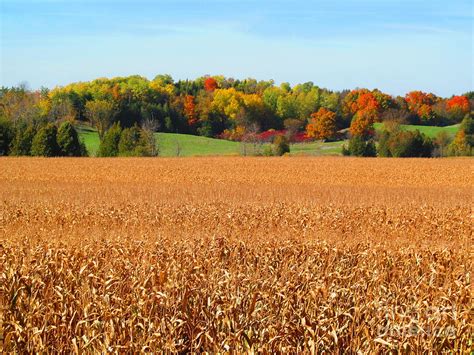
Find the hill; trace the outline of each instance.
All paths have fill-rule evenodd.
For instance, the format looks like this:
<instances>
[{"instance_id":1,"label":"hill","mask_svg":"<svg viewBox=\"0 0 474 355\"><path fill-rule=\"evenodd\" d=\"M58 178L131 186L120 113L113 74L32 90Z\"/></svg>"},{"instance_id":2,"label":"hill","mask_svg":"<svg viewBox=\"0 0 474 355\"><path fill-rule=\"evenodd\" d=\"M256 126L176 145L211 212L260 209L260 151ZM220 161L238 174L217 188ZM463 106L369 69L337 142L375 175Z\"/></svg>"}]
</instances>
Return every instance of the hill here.
<instances>
[{"instance_id":1,"label":"hill","mask_svg":"<svg viewBox=\"0 0 474 355\"><path fill-rule=\"evenodd\" d=\"M224 156L239 155L242 148L241 143L237 142L220 139L185 134L169 133L155 133L160 156L166 157L179 156ZM332 142L324 143L320 142L298 143L291 145L291 155L314 155L318 156L333 155L340 155L341 147L344 142ZM100 142L96 130L88 126L81 125L77 127L80 136L87 148L90 155L95 156L98 150Z\"/></svg>"},{"instance_id":2,"label":"hill","mask_svg":"<svg viewBox=\"0 0 474 355\"><path fill-rule=\"evenodd\" d=\"M460 125L456 124L457 125L446 126L442 127L436 126L410 125L401 125L401 130L407 130L411 131L418 130L426 135L431 138L435 138L439 132L443 131L447 132L450 136L454 136L459 129ZM383 123L375 123L374 126L377 132L383 130Z\"/></svg>"},{"instance_id":3,"label":"hill","mask_svg":"<svg viewBox=\"0 0 474 355\"><path fill-rule=\"evenodd\" d=\"M240 143L226 140L185 134L169 133L161 133L154 133L159 151L159 155L164 157L181 156L224 156L239 155L242 148ZM317 156L340 155L342 146L346 141L339 141L335 142L319 142L297 143L291 145L291 155L312 155ZM88 126L81 125L77 127L80 137L84 142L91 156L95 156L98 150L100 142L96 130ZM459 125L455 125L443 127L431 126L405 125L400 125L403 130L418 130L433 139L439 132L446 131L449 135L454 136L459 129ZM382 123L376 123L375 126L376 131L380 131L384 128Z\"/></svg>"}]
</instances>

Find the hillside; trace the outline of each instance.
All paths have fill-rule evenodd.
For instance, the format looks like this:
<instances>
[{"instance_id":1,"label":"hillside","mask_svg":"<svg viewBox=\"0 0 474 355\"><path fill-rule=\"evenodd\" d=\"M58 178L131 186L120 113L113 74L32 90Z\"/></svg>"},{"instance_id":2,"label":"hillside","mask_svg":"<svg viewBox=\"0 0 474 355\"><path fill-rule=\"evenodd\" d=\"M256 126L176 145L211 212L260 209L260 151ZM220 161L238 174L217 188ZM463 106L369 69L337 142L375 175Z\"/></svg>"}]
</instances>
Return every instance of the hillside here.
<instances>
[{"instance_id":1,"label":"hillside","mask_svg":"<svg viewBox=\"0 0 474 355\"><path fill-rule=\"evenodd\" d=\"M159 155L167 157L176 156L199 156L222 155L239 155L239 143L231 141L224 140L192 135L171 133L154 133L159 151ZM100 142L97 132L92 128L85 126L79 126L78 129L80 137L84 142L91 156L95 156L98 150Z\"/></svg>"},{"instance_id":2,"label":"hillside","mask_svg":"<svg viewBox=\"0 0 474 355\"><path fill-rule=\"evenodd\" d=\"M220 156L239 155L242 148L240 143L232 141L185 134L169 133L155 133L160 156L166 157L179 156ZM317 156L340 155L342 146L345 141L321 143L323 142L296 143L291 145L291 155L312 155ZM97 133L93 128L81 125L77 127L81 138L84 142L91 156L95 156L99 147L99 138ZM439 132L446 131L449 135L454 136L460 125L455 125L443 127L431 126L401 125L402 129L407 130L418 130L433 139ZM384 128L382 123L376 123L375 126L376 131L380 131Z\"/></svg>"},{"instance_id":3,"label":"hillside","mask_svg":"<svg viewBox=\"0 0 474 355\"><path fill-rule=\"evenodd\" d=\"M166 157L179 156L218 156L239 155L242 148L240 143L232 141L225 140L192 135L172 133L155 133L160 156ZM330 142L328 143L314 142L308 143L299 143L291 145L291 155L315 155L319 156L330 155L339 155L343 142ZM99 147L99 138L97 132L89 126L78 126L79 135L85 144L91 156L95 156Z\"/></svg>"},{"instance_id":4,"label":"hillside","mask_svg":"<svg viewBox=\"0 0 474 355\"><path fill-rule=\"evenodd\" d=\"M418 130L428 136L428 137L435 138L439 132L443 131L447 132L450 136L454 136L459 129L460 125L458 124L454 125L441 127L437 126L408 125L402 125L400 126L402 130L407 130L411 131ZM374 126L377 132L383 130L383 123L375 123Z\"/></svg>"}]
</instances>

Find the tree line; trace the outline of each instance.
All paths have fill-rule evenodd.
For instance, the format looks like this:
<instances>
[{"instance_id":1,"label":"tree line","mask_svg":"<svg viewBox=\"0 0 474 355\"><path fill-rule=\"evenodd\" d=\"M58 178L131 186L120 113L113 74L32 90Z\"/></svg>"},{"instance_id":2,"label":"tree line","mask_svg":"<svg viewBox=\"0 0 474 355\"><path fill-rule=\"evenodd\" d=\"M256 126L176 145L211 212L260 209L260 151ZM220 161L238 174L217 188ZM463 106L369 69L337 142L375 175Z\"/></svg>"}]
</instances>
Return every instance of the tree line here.
<instances>
[{"instance_id":1,"label":"tree line","mask_svg":"<svg viewBox=\"0 0 474 355\"><path fill-rule=\"evenodd\" d=\"M350 155L377 155L374 141L378 141L378 154L384 156L406 156L402 148L395 147L396 143L402 141L409 145L420 145L431 154L436 150L445 154L468 155L472 152L472 109L474 105L474 92L444 98L419 91L412 91L403 96L394 97L377 90L361 89L334 91L319 87L311 82L292 86L286 82L276 86L273 81L258 81L252 78L241 80L219 76L205 76L192 80L174 80L170 75L158 75L152 80L139 76L97 79L92 81L75 83L52 89L29 90L23 86L0 89L0 154L25 155L72 155L54 147L46 152L36 149L17 149L14 142L30 139L31 145L39 132L53 143L54 130L58 133L64 122L92 124L97 130L102 144L99 153L104 156L129 155L141 155L152 156L158 154L153 147L153 131L193 134L245 142L269 139L284 135L289 142L308 140L333 141L351 137L343 152ZM433 142L423 135L388 128L381 136L375 136L374 122L385 122L389 128L401 123L424 125L442 126L460 123L464 120L463 125L453 142L446 142L449 137L441 137ZM86 150L80 147L74 150L74 155L84 155ZM69 126L68 131L74 131L74 126ZM413 147L404 150L411 153Z\"/></svg>"}]
</instances>

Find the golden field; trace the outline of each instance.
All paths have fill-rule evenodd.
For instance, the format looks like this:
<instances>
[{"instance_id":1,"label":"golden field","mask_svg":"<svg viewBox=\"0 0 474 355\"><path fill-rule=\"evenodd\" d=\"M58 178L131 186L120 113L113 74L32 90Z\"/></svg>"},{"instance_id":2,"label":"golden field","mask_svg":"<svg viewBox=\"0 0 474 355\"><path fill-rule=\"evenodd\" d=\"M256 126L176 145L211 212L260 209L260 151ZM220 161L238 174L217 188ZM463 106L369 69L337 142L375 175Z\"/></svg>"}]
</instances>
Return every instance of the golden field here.
<instances>
[{"instance_id":1,"label":"golden field","mask_svg":"<svg viewBox=\"0 0 474 355\"><path fill-rule=\"evenodd\" d=\"M0 352L134 352L138 351L195 352L390 352L468 352L473 351L472 222L473 160L458 159L256 158L223 157L219 158L180 158L80 159L0 158Z\"/></svg>"}]
</instances>

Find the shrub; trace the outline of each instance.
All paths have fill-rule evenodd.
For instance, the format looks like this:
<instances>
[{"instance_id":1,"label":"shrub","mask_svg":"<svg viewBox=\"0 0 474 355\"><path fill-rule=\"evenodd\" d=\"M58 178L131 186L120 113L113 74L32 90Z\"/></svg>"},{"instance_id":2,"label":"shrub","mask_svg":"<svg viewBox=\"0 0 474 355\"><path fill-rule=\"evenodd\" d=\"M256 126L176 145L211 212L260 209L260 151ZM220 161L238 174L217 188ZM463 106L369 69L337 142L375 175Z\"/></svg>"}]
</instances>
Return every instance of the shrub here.
<instances>
[{"instance_id":1,"label":"shrub","mask_svg":"<svg viewBox=\"0 0 474 355\"><path fill-rule=\"evenodd\" d=\"M344 145L342 149L342 154L347 156L370 157L376 157L376 149L373 139L365 140L362 136L356 135L349 140L348 148Z\"/></svg>"},{"instance_id":2,"label":"shrub","mask_svg":"<svg viewBox=\"0 0 474 355\"><path fill-rule=\"evenodd\" d=\"M417 131L401 131L391 135L389 142L389 148L391 153L393 157L431 157L433 152L434 146L430 138L416 130Z\"/></svg>"},{"instance_id":3,"label":"shrub","mask_svg":"<svg viewBox=\"0 0 474 355\"><path fill-rule=\"evenodd\" d=\"M84 153L86 153L85 146L80 142L78 134L76 130L73 125L69 122L64 122L58 130L57 137L57 142L61 152L61 155L66 156L81 156L88 155Z\"/></svg>"},{"instance_id":4,"label":"shrub","mask_svg":"<svg viewBox=\"0 0 474 355\"><path fill-rule=\"evenodd\" d=\"M119 148L118 148L121 137L122 130L119 123L115 123L113 126L106 131L102 140L99 147L98 156L103 157L114 157L118 156L119 152Z\"/></svg>"},{"instance_id":5,"label":"shrub","mask_svg":"<svg viewBox=\"0 0 474 355\"><path fill-rule=\"evenodd\" d=\"M272 147L269 145L267 145L263 150L263 155L266 156L273 156L274 154Z\"/></svg>"},{"instance_id":6,"label":"shrub","mask_svg":"<svg viewBox=\"0 0 474 355\"><path fill-rule=\"evenodd\" d=\"M384 157L431 157L435 147L431 139L417 130L415 131L405 131L398 130L390 132L385 131L380 134L379 138L378 155Z\"/></svg>"},{"instance_id":7,"label":"shrub","mask_svg":"<svg viewBox=\"0 0 474 355\"><path fill-rule=\"evenodd\" d=\"M273 149L274 155L279 156L281 156L285 154L290 152L290 148L288 140L285 136L281 135L279 135L275 137L273 144Z\"/></svg>"},{"instance_id":8,"label":"shrub","mask_svg":"<svg viewBox=\"0 0 474 355\"><path fill-rule=\"evenodd\" d=\"M57 128L54 124L50 123L40 129L36 134L32 142L31 151L32 156L44 156L49 157L56 156L60 155L60 151L59 147L57 143Z\"/></svg>"}]
</instances>

